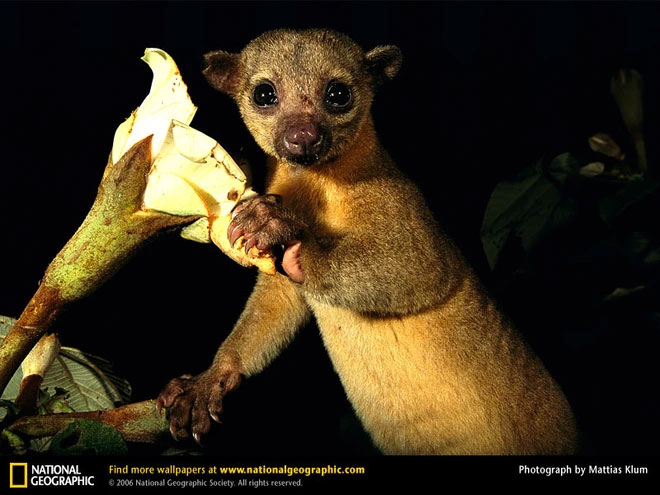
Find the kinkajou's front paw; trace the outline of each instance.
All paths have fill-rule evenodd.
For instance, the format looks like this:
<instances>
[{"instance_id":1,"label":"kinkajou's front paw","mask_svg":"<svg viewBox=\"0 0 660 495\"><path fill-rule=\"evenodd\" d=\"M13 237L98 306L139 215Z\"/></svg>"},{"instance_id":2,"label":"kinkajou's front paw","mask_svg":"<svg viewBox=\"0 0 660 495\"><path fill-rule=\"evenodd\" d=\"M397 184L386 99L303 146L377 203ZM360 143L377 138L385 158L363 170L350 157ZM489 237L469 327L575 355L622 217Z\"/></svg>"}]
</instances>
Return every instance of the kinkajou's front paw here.
<instances>
[{"instance_id":1,"label":"kinkajou's front paw","mask_svg":"<svg viewBox=\"0 0 660 495\"><path fill-rule=\"evenodd\" d=\"M169 382L160 393L157 399L157 406L159 410L163 407L167 409L171 435L176 440L187 438L191 432L196 442L201 445L203 436L209 433L212 424L211 419L219 423L223 407L222 401L225 395L237 387L241 381L241 375L236 369L224 369L220 372L210 369L196 376L184 375Z\"/></svg>"},{"instance_id":2,"label":"kinkajou's front paw","mask_svg":"<svg viewBox=\"0 0 660 495\"><path fill-rule=\"evenodd\" d=\"M293 212L281 206L281 200L279 196L271 194L254 198L241 203L234 209L234 217L229 226L227 233L231 246L241 237L247 240L245 247L246 251L255 246L260 250L267 250L281 245L284 249L282 264L283 269L292 280L298 283L304 282L305 275L301 262L301 244L306 228L303 222L299 220Z\"/></svg>"}]
</instances>

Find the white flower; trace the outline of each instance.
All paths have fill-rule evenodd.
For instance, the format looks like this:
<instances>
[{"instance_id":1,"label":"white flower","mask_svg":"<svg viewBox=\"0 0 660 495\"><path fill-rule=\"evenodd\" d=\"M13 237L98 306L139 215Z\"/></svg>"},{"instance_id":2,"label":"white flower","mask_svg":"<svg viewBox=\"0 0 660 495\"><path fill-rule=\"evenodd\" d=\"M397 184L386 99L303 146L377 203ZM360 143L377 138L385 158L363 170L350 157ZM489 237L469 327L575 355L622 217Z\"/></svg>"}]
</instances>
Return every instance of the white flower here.
<instances>
[{"instance_id":1,"label":"white flower","mask_svg":"<svg viewBox=\"0 0 660 495\"><path fill-rule=\"evenodd\" d=\"M131 115L128 119L117 128L114 138L112 152L112 160L115 164L127 150L142 139L153 134L152 147L152 157L157 155L168 131L172 120L188 124L192 121L197 108L192 102L187 92L187 88L173 59L165 52L159 49L147 48L142 58L151 68L153 75L152 84L149 93L140 106Z\"/></svg>"},{"instance_id":2,"label":"white flower","mask_svg":"<svg viewBox=\"0 0 660 495\"><path fill-rule=\"evenodd\" d=\"M116 131L112 151L112 160L115 164L131 146L152 134L152 163L143 197L143 209L181 216L202 216L199 220L183 229L181 235L185 238L199 242L213 242L226 254L239 263L247 266L256 265L263 271L275 273L272 257L253 248L246 255L239 247L244 243L238 242L236 248L230 246L226 235L227 227L231 219L231 212L239 201L256 194L247 185L247 179L245 174L226 151L213 139L189 126L197 108L192 102L174 60L164 51L157 49L146 49L143 59L153 71L153 80L150 92L141 105Z\"/></svg>"}]
</instances>

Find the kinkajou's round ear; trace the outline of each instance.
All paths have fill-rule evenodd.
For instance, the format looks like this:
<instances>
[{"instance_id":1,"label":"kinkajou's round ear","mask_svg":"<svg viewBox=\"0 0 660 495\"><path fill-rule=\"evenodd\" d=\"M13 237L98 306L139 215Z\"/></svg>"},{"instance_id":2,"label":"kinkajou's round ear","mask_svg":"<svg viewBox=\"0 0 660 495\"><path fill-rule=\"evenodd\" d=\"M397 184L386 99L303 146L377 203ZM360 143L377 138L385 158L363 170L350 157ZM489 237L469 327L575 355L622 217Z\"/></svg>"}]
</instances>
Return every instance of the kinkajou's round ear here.
<instances>
[{"instance_id":1,"label":"kinkajou's round ear","mask_svg":"<svg viewBox=\"0 0 660 495\"><path fill-rule=\"evenodd\" d=\"M211 86L218 90L233 96L237 94L239 89L238 85L240 77L241 67L240 55L219 50L204 54L204 60L207 67L203 70L203 74Z\"/></svg>"},{"instance_id":2,"label":"kinkajou's round ear","mask_svg":"<svg viewBox=\"0 0 660 495\"><path fill-rule=\"evenodd\" d=\"M382 46L378 46L368 52L365 57L368 70L374 78L376 83L381 83L394 78L400 69L402 62L402 54L400 49L393 45L386 45Z\"/></svg>"}]
</instances>

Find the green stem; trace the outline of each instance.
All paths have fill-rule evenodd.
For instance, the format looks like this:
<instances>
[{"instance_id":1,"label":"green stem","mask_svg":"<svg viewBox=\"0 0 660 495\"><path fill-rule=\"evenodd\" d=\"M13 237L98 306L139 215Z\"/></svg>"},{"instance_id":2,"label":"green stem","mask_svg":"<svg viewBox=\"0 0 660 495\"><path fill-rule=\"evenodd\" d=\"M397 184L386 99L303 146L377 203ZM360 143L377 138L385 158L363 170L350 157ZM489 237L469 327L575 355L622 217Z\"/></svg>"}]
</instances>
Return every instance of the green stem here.
<instances>
[{"instance_id":1,"label":"green stem","mask_svg":"<svg viewBox=\"0 0 660 495\"><path fill-rule=\"evenodd\" d=\"M141 210L142 199L151 162L151 136L135 144L115 165L109 160L94 203L81 226L49 265L38 289L0 347L0 393L4 389L17 368L32 348L48 329L59 312L69 305L89 295L120 269L126 261L132 257L139 248L161 231L190 223L199 217L182 217Z\"/></svg>"},{"instance_id":2,"label":"green stem","mask_svg":"<svg viewBox=\"0 0 660 495\"><path fill-rule=\"evenodd\" d=\"M0 391L4 391L7 384L23 360L49 327L63 306L62 302L56 290L55 291L42 283L30 301L21 315L5 338L0 346Z\"/></svg>"},{"instance_id":3,"label":"green stem","mask_svg":"<svg viewBox=\"0 0 660 495\"><path fill-rule=\"evenodd\" d=\"M637 167L638 171L642 173L646 173L648 168L646 151L645 146L645 142L642 134L633 137L634 143L637 156Z\"/></svg>"}]
</instances>

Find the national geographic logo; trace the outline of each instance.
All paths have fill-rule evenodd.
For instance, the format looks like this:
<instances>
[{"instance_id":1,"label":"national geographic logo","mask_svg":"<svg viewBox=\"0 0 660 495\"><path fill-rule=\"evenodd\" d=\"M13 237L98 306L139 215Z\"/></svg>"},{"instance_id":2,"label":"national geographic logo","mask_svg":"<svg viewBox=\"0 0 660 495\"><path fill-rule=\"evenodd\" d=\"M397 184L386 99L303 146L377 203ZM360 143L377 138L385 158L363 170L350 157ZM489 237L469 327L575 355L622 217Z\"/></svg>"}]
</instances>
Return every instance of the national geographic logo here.
<instances>
[{"instance_id":1,"label":"national geographic logo","mask_svg":"<svg viewBox=\"0 0 660 495\"><path fill-rule=\"evenodd\" d=\"M94 476L86 475L82 474L79 465L73 464L38 464L25 462L23 463L9 463L9 488L47 487L51 486L58 487L85 486L95 486Z\"/></svg>"},{"instance_id":2,"label":"national geographic logo","mask_svg":"<svg viewBox=\"0 0 660 495\"><path fill-rule=\"evenodd\" d=\"M10 463L9 468L9 488L27 488L28 468L27 463Z\"/></svg>"}]
</instances>

